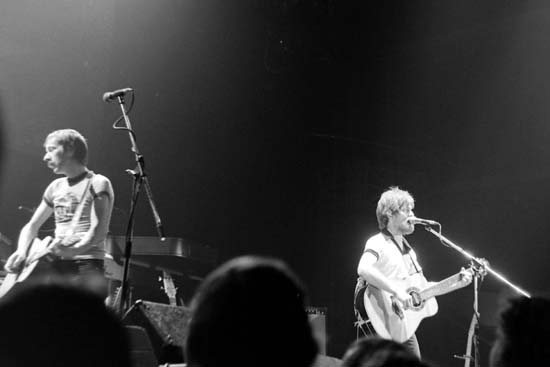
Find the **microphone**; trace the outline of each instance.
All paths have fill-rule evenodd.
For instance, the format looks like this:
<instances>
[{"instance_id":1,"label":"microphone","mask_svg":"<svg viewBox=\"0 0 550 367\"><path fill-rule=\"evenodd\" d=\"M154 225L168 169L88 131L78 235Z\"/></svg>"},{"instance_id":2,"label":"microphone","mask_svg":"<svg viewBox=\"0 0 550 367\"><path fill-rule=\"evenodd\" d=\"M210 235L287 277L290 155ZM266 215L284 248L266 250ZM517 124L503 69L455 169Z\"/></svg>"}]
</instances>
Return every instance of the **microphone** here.
<instances>
[{"instance_id":1,"label":"microphone","mask_svg":"<svg viewBox=\"0 0 550 367\"><path fill-rule=\"evenodd\" d=\"M441 223L431 220L414 217L411 217L407 219L408 222L412 224L417 224L427 226L431 226L435 225L439 226L440 224Z\"/></svg>"},{"instance_id":2,"label":"microphone","mask_svg":"<svg viewBox=\"0 0 550 367\"><path fill-rule=\"evenodd\" d=\"M122 88L124 89L120 89L110 92L108 92L104 93L102 98L104 102L110 102L116 98L119 97L123 96L128 93L133 92L133 88Z\"/></svg>"}]
</instances>

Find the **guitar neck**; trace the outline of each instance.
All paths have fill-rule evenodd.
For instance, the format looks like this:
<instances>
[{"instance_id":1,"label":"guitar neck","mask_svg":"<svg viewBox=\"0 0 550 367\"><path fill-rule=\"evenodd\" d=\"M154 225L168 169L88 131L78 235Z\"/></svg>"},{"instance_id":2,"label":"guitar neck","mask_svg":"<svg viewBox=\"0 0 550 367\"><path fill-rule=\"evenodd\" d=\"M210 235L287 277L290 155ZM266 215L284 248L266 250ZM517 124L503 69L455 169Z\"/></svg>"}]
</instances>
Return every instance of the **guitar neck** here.
<instances>
[{"instance_id":1,"label":"guitar neck","mask_svg":"<svg viewBox=\"0 0 550 367\"><path fill-rule=\"evenodd\" d=\"M177 306L177 300L175 296L173 297L169 296L168 299L169 297L169 304L173 306Z\"/></svg>"},{"instance_id":2,"label":"guitar neck","mask_svg":"<svg viewBox=\"0 0 550 367\"><path fill-rule=\"evenodd\" d=\"M177 290L175 286L174 282L170 274L167 272L163 270L163 280L164 290L169 300L170 305L176 306L177 304Z\"/></svg>"},{"instance_id":3,"label":"guitar neck","mask_svg":"<svg viewBox=\"0 0 550 367\"><path fill-rule=\"evenodd\" d=\"M459 272L439 282L429 286L422 290L421 293L422 299L427 299L445 294L461 288L467 285L461 282L462 276Z\"/></svg>"}]
</instances>

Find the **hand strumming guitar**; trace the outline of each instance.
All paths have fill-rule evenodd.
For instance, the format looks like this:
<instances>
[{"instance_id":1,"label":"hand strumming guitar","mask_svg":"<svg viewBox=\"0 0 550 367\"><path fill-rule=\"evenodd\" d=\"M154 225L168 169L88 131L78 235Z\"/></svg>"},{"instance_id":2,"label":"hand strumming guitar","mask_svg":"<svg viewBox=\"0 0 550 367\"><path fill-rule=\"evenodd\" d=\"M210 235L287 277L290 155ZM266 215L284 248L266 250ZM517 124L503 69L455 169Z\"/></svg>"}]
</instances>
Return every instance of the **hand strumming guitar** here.
<instances>
[{"instance_id":1,"label":"hand strumming guitar","mask_svg":"<svg viewBox=\"0 0 550 367\"><path fill-rule=\"evenodd\" d=\"M411 305L412 305L412 296L404 290L400 288L400 290L394 293L394 297L401 303L402 307L406 309L407 308Z\"/></svg>"},{"instance_id":2,"label":"hand strumming guitar","mask_svg":"<svg viewBox=\"0 0 550 367\"><path fill-rule=\"evenodd\" d=\"M19 271L19 270L23 265L26 259L26 254L18 251L17 251L13 253L12 253L8 259L6 261L4 268L7 272L12 273Z\"/></svg>"}]
</instances>

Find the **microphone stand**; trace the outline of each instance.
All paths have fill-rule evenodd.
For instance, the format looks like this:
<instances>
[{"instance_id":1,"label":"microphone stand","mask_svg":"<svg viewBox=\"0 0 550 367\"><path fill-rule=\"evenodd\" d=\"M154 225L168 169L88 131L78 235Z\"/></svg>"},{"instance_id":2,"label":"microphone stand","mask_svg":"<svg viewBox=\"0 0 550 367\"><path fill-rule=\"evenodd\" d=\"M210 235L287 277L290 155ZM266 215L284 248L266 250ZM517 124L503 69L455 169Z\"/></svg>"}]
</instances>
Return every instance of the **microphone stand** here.
<instances>
[{"instance_id":1,"label":"microphone stand","mask_svg":"<svg viewBox=\"0 0 550 367\"><path fill-rule=\"evenodd\" d=\"M125 246L123 272L120 293L120 300L117 311L121 317L125 310L125 305L127 301L128 285L128 277L129 267L132 250L132 245L135 210L142 184L144 186L148 201L150 205L154 218L158 235L163 242L165 237L161 219L154 202L151 189L145 171L145 163L143 155L141 155L137 146L135 134L132 128L130 120L124 106L124 97L121 95L117 97L118 101L126 127L121 129L127 130L130 139L132 152L134 153L137 165L135 170L128 169L125 171L133 177L132 193L131 197L129 215L125 239Z\"/></svg>"},{"instance_id":2,"label":"microphone stand","mask_svg":"<svg viewBox=\"0 0 550 367\"><path fill-rule=\"evenodd\" d=\"M531 297L528 293L510 282L503 276L491 268L486 260L481 258L477 258L459 246L453 243L439 232L427 225L424 228L439 239L443 244L454 249L470 260L473 269L474 293L473 315L468 334L467 349L466 354L453 356L456 358L465 359L464 367L469 367L472 360L474 361L474 367L479 367L479 324L480 316L478 302L479 285L488 271L500 280L521 294L529 298ZM470 352L473 347L474 353Z\"/></svg>"}]
</instances>

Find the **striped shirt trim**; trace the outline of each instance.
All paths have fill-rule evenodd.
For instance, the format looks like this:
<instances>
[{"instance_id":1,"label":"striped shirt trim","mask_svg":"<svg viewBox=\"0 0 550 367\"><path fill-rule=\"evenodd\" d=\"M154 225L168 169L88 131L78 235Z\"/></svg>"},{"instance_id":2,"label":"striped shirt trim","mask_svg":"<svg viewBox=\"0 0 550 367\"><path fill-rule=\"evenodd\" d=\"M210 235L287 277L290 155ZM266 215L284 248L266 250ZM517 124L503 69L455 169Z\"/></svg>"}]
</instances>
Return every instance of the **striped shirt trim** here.
<instances>
[{"instance_id":1,"label":"striped shirt trim","mask_svg":"<svg viewBox=\"0 0 550 367\"><path fill-rule=\"evenodd\" d=\"M363 253L369 253L373 254L376 258L377 262L378 261L380 256L379 253L371 249L365 249Z\"/></svg>"}]
</instances>

